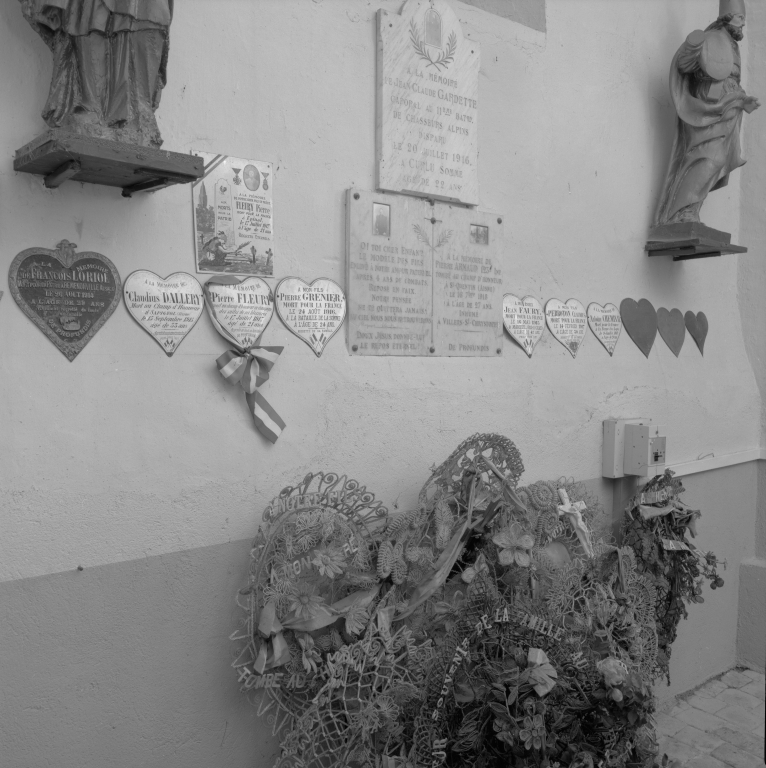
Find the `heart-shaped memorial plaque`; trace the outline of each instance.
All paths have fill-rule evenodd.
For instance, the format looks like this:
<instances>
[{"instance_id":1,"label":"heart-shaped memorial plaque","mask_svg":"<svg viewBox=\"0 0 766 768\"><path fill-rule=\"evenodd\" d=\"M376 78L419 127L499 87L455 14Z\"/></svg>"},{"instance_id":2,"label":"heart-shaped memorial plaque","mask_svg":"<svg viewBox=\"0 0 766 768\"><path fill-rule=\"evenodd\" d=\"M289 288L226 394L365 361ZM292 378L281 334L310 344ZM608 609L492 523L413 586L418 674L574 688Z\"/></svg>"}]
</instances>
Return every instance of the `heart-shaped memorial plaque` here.
<instances>
[{"instance_id":1,"label":"heart-shaped memorial plaque","mask_svg":"<svg viewBox=\"0 0 766 768\"><path fill-rule=\"evenodd\" d=\"M622 323L618 307L610 302L603 306L595 302L589 304L587 310L587 316L590 329L606 350L612 356L621 333Z\"/></svg>"},{"instance_id":2,"label":"heart-shaped memorial plaque","mask_svg":"<svg viewBox=\"0 0 766 768\"><path fill-rule=\"evenodd\" d=\"M55 250L37 247L24 250L15 257L9 269L9 287L14 299L24 312L69 360L73 361L115 310L120 298L121 280L116 268L108 258L96 252L75 252L76 245L62 239Z\"/></svg>"},{"instance_id":3,"label":"heart-shaped memorial plaque","mask_svg":"<svg viewBox=\"0 0 766 768\"><path fill-rule=\"evenodd\" d=\"M691 311L687 311L684 316L685 324L686 328L694 340L702 355L704 355L704 346L709 327L708 321L706 315L702 312L695 314Z\"/></svg>"},{"instance_id":4,"label":"heart-shaped memorial plaque","mask_svg":"<svg viewBox=\"0 0 766 768\"><path fill-rule=\"evenodd\" d=\"M503 298L503 317L505 328L513 339L523 348L527 355L531 357L534 349L543 334L545 326L545 318L542 306L538 300L531 296L525 296L522 300L513 294L506 294Z\"/></svg>"},{"instance_id":5,"label":"heart-shaped memorial plaque","mask_svg":"<svg viewBox=\"0 0 766 768\"><path fill-rule=\"evenodd\" d=\"M545 314L548 327L552 334L570 353L574 359L585 336L587 326L586 309L578 299L570 299L565 302L555 299L550 299L545 306Z\"/></svg>"},{"instance_id":6,"label":"heart-shaped memorial plaque","mask_svg":"<svg viewBox=\"0 0 766 768\"><path fill-rule=\"evenodd\" d=\"M168 356L172 356L186 336L194 326L203 312L204 300L202 287L194 276L181 272L175 273L163 279L151 271L145 270L136 270L125 279L123 293L126 306L130 314L157 342Z\"/></svg>"},{"instance_id":7,"label":"heart-shaped memorial plaque","mask_svg":"<svg viewBox=\"0 0 766 768\"><path fill-rule=\"evenodd\" d=\"M677 309L673 309L669 311L665 308L659 308L657 311L657 320L658 330L661 336L673 354L678 357L683 346L686 332L683 314Z\"/></svg>"},{"instance_id":8,"label":"heart-shaped memorial plaque","mask_svg":"<svg viewBox=\"0 0 766 768\"><path fill-rule=\"evenodd\" d=\"M641 351L648 357L657 334L657 314L652 304L647 299L642 299L638 302L632 299L624 299L620 306L620 313L623 324L628 334Z\"/></svg>"},{"instance_id":9,"label":"heart-shaped memorial plaque","mask_svg":"<svg viewBox=\"0 0 766 768\"><path fill-rule=\"evenodd\" d=\"M216 276L207 281L204 287L205 302L208 312L221 333L244 350L254 346L273 316L274 310L274 300L272 291L268 284L260 277L250 277L240 280L232 276Z\"/></svg>"},{"instance_id":10,"label":"heart-shaped memorial plaque","mask_svg":"<svg viewBox=\"0 0 766 768\"><path fill-rule=\"evenodd\" d=\"M286 327L305 342L319 358L327 344L341 326L346 314L346 298L344 292L336 282L326 278L318 278L309 285L299 278L287 277L280 281L275 292L276 310Z\"/></svg>"}]
</instances>

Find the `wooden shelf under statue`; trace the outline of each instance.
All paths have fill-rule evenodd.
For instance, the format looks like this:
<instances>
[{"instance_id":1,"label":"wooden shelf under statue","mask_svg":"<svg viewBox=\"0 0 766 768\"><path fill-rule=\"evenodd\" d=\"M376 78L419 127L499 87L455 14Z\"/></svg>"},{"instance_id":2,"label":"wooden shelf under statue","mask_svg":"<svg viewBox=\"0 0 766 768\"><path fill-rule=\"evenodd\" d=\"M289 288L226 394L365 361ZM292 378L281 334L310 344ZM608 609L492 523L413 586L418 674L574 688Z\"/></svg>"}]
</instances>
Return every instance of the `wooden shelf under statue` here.
<instances>
[{"instance_id":1,"label":"wooden shelf under statue","mask_svg":"<svg viewBox=\"0 0 766 768\"><path fill-rule=\"evenodd\" d=\"M670 71L670 91L678 117L674 144L654 223L646 247L649 256L671 255L678 260L747 252L746 248L731 244L731 234L705 226L700 220L700 209L708 194L727 185L730 173L745 164L741 154L740 135L743 112L751 113L760 106L758 99L747 95L740 85L741 59L738 42L743 39L746 13L745 0L720 0L719 18L704 31L696 30L690 34L674 56Z\"/></svg>"},{"instance_id":2,"label":"wooden shelf under statue","mask_svg":"<svg viewBox=\"0 0 766 768\"><path fill-rule=\"evenodd\" d=\"M123 195L196 180L203 175L203 163L200 157L161 150L162 141L155 117L167 71L169 31L174 0L146 0L139 4L124 0L20 0L23 14L53 53L53 70L49 94L42 115L50 129L17 151L13 164L16 171L44 175L46 187L55 188L68 179L123 188Z\"/></svg>"}]
</instances>

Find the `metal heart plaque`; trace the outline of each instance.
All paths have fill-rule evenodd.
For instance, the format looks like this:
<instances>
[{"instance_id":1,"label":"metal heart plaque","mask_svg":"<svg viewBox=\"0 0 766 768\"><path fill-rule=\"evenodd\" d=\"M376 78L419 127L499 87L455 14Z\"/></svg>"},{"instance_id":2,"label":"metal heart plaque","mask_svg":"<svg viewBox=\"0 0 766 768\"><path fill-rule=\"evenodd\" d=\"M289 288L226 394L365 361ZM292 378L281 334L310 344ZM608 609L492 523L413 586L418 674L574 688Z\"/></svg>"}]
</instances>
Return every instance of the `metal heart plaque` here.
<instances>
[{"instance_id":1,"label":"metal heart plaque","mask_svg":"<svg viewBox=\"0 0 766 768\"><path fill-rule=\"evenodd\" d=\"M565 302L555 299L550 299L545 306L545 312L547 325L552 334L570 353L575 358L585 336L587 325L585 307L578 299L570 299Z\"/></svg>"},{"instance_id":2,"label":"metal heart plaque","mask_svg":"<svg viewBox=\"0 0 766 768\"><path fill-rule=\"evenodd\" d=\"M505 328L513 339L523 348L527 355L531 358L534 348L542 336L545 326L545 318L542 306L538 300L530 295L521 299L513 294L505 294L503 298L503 317Z\"/></svg>"},{"instance_id":3,"label":"metal heart plaque","mask_svg":"<svg viewBox=\"0 0 766 768\"><path fill-rule=\"evenodd\" d=\"M280 281L275 292L276 309L286 327L305 342L319 358L327 344L339 329L346 315L346 297L339 285L330 279L324 278L316 279L309 285L299 278L287 277Z\"/></svg>"},{"instance_id":4,"label":"metal heart plaque","mask_svg":"<svg viewBox=\"0 0 766 768\"><path fill-rule=\"evenodd\" d=\"M175 273L163 279L151 271L137 270L126 278L123 291L126 307L132 316L157 342L168 356L172 356L178 347L197 322L203 310L204 302L202 286L192 275L181 272Z\"/></svg>"},{"instance_id":5,"label":"metal heart plaque","mask_svg":"<svg viewBox=\"0 0 766 768\"><path fill-rule=\"evenodd\" d=\"M229 276L218 276L207 281L204 288L206 308L213 319L230 338L242 348L253 347L273 316L274 308L274 300L272 291L268 284L260 277L250 277L242 280Z\"/></svg>"},{"instance_id":6,"label":"metal heart plaque","mask_svg":"<svg viewBox=\"0 0 766 768\"><path fill-rule=\"evenodd\" d=\"M610 302L603 306L595 302L588 305L587 312L588 323L591 330L610 355L612 356L622 329L622 322L618 307Z\"/></svg>"},{"instance_id":7,"label":"metal heart plaque","mask_svg":"<svg viewBox=\"0 0 766 768\"><path fill-rule=\"evenodd\" d=\"M12 296L23 311L69 360L73 361L113 313L120 299L121 279L115 266L107 257L95 252L75 252L76 245L62 239L55 250L37 247L24 250L15 257L9 269L9 285Z\"/></svg>"}]
</instances>

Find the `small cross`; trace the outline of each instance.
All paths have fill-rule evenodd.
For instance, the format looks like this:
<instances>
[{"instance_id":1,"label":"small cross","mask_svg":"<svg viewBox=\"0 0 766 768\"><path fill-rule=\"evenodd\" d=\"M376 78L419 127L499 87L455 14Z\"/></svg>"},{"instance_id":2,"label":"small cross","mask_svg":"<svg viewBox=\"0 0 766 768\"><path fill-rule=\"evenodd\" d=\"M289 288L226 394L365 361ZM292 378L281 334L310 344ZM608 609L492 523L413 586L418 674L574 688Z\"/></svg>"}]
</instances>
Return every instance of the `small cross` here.
<instances>
[{"instance_id":1,"label":"small cross","mask_svg":"<svg viewBox=\"0 0 766 768\"><path fill-rule=\"evenodd\" d=\"M586 554L591 559L594 555L589 533L582 518L582 513L587 507L584 501L571 502L565 489L559 487L558 492L562 504L557 506L558 513L559 517L566 515Z\"/></svg>"}]
</instances>

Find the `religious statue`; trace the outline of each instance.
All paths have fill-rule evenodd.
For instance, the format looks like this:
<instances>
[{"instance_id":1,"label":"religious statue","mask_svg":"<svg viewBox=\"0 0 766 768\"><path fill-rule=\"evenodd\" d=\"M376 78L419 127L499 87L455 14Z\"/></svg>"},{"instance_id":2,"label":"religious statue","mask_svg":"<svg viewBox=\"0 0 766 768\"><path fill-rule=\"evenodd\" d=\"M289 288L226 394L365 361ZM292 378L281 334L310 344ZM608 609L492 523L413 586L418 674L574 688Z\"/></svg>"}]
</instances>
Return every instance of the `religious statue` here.
<instances>
[{"instance_id":1,"label":"religious statue","mask_svg":"<svg viewBox=\"0 0 766 768\"><path fill-rule=\"evenodd\" d=\"M154 114L158 106L162 89L166 83L169 31L173 10L173 0L20 0L24 16L53 53L53 71L49 95L42 116L50 127L88 136L150 147L161 147L162 141Z\"/></svg>"},{"instance_id":2,"label":"religious statue","mask_svg":"<svg viewBox=\"0 0 766 768\"><path fill-rule=\"evenodd\" d=\"M705 31L697 30L690 34L675 55L670 68L670 91L678 117L674 145L655 220L655 233L660 227L666 234L675 225L700 223L700 209L708 194L727 185L730 173L744 164L740 144L740 132L743 112L751 113L760 106L758 99L747 95L740 85L741 59L738 43L743 38L746 15L745 0L720 0L719 17Z\"/></svg>"}]
</instances>

